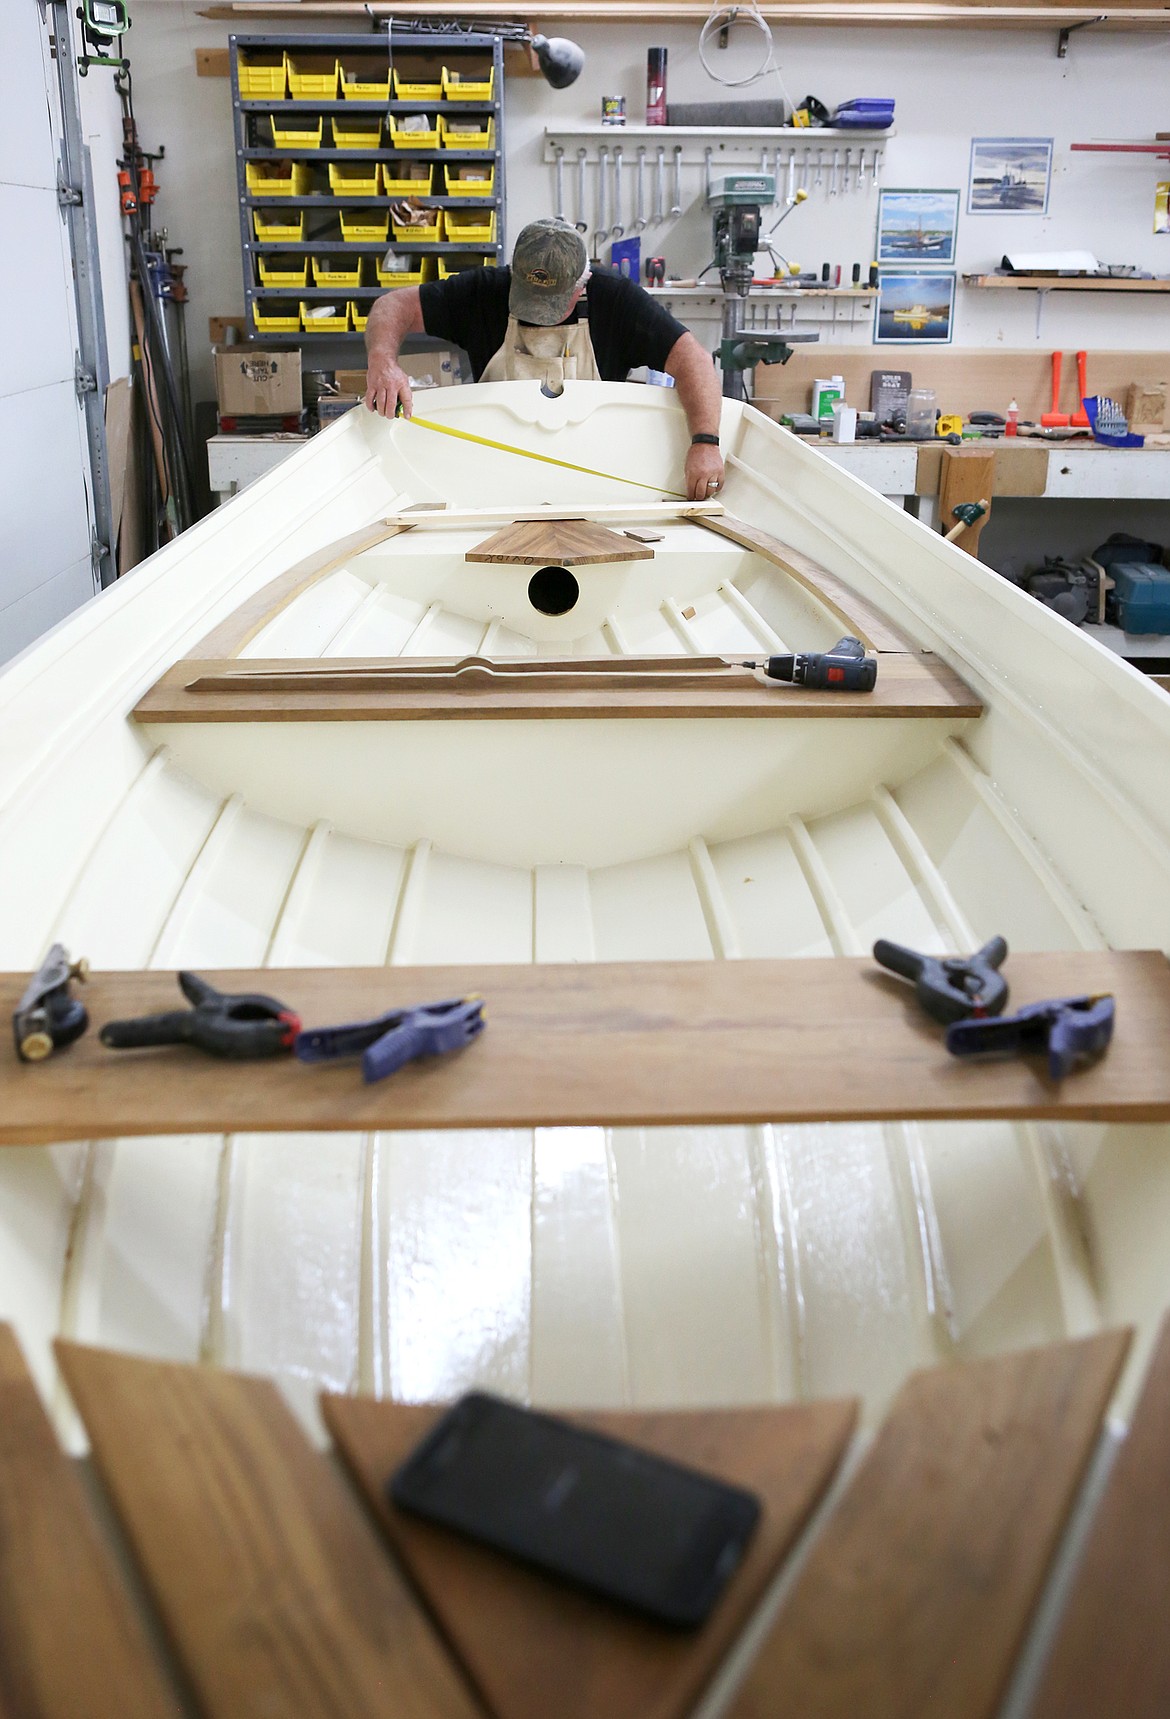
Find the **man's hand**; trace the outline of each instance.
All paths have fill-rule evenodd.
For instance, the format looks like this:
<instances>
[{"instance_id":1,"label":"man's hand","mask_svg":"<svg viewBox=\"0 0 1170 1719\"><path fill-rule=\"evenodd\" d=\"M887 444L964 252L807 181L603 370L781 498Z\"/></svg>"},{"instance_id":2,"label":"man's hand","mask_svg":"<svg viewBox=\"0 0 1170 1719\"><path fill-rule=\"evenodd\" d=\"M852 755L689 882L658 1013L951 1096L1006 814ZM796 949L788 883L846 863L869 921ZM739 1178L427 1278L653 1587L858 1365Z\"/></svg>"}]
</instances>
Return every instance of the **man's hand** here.
<instances>
[{"instance_id":1,"label":"man's hand","mask_svg":"<svg viewBox=\"0 0 1170 1719\"><path fill-rule=\"evenodd\" d=\"M399 402L405 417L411 417L413 408L413 397L409 378L394 359L371 354L367 377L368 384L365 402L367 408L391 419L395 418Z\"/></svg>"},{"instance_id":2,"label":"man's hand","mask_svg":"<svg viewBox=\"0 0 1170 1719\"><path fill-rule=\"evenodd\" d=\"M711 444L702 442L691 445L687 454L685 466L685 486L688 499L694 501L705 501L713 499L721 492L724 480L724 464L719 448Z\"/></svg>"}]
</instances>

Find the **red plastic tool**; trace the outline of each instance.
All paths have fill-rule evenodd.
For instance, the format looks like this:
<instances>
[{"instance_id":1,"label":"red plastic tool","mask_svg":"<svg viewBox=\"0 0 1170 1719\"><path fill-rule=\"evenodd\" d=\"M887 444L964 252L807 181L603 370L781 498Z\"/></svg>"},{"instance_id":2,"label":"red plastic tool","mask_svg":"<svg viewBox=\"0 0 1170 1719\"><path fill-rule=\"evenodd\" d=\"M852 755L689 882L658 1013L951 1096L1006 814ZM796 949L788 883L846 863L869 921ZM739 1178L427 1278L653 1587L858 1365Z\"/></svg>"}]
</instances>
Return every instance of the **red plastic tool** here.
<instances>
[{"instance_id":1,"label":"red plastic tool","mask_svg":"<svg viewBox=\"0 0 1170 1719\"><path fill-rule=\"evenodd\" d=\"M1078 404L1070 419L1071 426L1084 428L1089 426L1089 418L1084 406L1084 401L1087 395L1087 352L1081 349L1076 355L1078 378L1077 396Z\"/></svg>"},{"instance_id":2,"label":"red plastic tool","mask_svg":"<svg viewBox=\"0 0 1170 1719\"><path fill-rule=\"evenodd\" d=\"M1062 353L1053 351L1052 358L1052 407L1050 412L1043 415L1041 419L1041 426L1045 428L1068 427L1070 422L1069 416L1058 411L1062 373Z\"/></svg>"}]
</instances>

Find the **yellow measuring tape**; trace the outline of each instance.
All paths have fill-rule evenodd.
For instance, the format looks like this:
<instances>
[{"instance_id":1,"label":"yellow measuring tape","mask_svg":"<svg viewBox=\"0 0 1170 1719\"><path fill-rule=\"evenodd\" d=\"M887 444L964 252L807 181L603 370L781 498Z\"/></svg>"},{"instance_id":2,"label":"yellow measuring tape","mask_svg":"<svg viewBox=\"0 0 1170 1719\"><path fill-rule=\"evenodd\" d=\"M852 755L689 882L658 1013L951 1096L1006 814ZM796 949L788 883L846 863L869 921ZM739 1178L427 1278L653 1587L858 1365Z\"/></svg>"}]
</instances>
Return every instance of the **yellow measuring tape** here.
<instances>
[{"instance_id":1,"label":"yellow measuring tape","mask_svg":"<svg viewBox=\"0 0 1170 1719\"><path fill-rule=\"evenodd\" d=\"M517 447L414 415L404 421L435 432L507 453L600 478L641 488L672 499L687 500L686 494L669 490L665 487L623 477Z\"/></svg>"}]
</instances>

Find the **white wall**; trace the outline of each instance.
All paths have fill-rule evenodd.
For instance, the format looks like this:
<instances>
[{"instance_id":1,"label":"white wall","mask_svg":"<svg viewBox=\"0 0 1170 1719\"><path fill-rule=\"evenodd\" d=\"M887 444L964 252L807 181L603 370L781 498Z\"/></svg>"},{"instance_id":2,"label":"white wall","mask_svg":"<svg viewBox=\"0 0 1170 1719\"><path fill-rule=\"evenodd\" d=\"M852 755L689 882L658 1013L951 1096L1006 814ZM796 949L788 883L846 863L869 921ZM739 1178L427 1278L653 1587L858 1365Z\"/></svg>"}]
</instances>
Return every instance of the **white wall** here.
<instances>
[{"instance_id":1,"label":"white wall","mask_svg":"<svg viewBox=\"0 0 1170 1719\"><path fill-rule=\"evenodd\" d=\"M1152 234L1154 185L1170 168L1148 157L1071 154L1068 143L1112 134L1148 139L1165 126L1170 36L1078 32L1064 61L1056 57L1056 29L1034 31L803 28L776 30L784 80L795 98L812 91L829 104L867 93L897 98L896 136L887 143L884 184L965 189L972 135L1053 136L1056 147L1049 215L960 218L958 272L990 270L1007 246L1086 246L1105 260L1129 262L1170 274L1170 240ZM190 263L192 360L200 392L211 392L205 345L208 315L242 311L229 84L194 76L195 47L224 45L232 26L198 17L198 0L137 0L132 40L136 103L144 144L167 143L160 205ZM721 92L700 67L694 27L590 24L569 30L589 55L583 76L569 91L553 92L540 79L509 78L507 86L508 232L513 237L525 221L553 209L553 171L541 159L544 126L599 119L601 94L625 94L631 123L643 115L646 46L668 46L670 100L716 99ZM1165 299L1067 293L1048 297L1040 346L1165 347L1169 325ZM828 199L823 187L782 228L786 252L809 266L827 261L867 266L873 251L877 201L871 192ZM967 347L1035 345L1036 295L960 289L954 341ZM672 232L652 234L673 273L688 275L708 260L709 234L696 167L684 182L685 215ZM713 46L708 57L738 72L758 54L755 35L736 31L725 57ZM749 98L777 92L772 78L743 92ZM273 24L259 20L248 27L258 34Z\"/></svg>"}]
</instances>

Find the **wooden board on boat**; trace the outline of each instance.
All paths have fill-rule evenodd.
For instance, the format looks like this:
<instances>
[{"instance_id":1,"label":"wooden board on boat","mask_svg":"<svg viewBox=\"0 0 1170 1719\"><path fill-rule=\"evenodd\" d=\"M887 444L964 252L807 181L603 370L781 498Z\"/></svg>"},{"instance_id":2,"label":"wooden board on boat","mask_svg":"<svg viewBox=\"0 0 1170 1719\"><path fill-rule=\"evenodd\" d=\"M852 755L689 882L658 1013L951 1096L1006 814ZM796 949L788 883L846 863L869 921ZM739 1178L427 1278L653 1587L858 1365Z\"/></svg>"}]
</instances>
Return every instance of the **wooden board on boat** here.
<instances>
[{"instance_id":1,"label":"wooden board on boat","mask_svg":"<svg viewBox=\"0 0 1170 1719\"><path fill-rule=\"evenodd\" d=\"M162 971L94 974L84 992L93 1024L82 1040L40 1064L21 1064L7 1035L0 1050L0 1144L130 1135L392 1128L401 1129L974 1118L1148 1122L1170 1120L1170 965L1160 951L1014 954L1009 960L1013 1007L1056 996L1111 992L1117 998L1117 1029L1105 1057L1055 1084L1040 1058L955 1060L943 1048L941 1029L918 1010L909 987L863 959L781 960L469 967L243 970L207 975L224 991L274 993L310 1027L360 1021L425 1001L475 994L485 997L487 1029L458 1055L409 1065L387 1081L364 1086L357 1064L302 1065L290 1058L245 1063L221 1062L182 1046L119 1052L102 1047L95 1029L107 1021L181 1006L174 975ZM27 974L0 974L0 1008L10 1014L25 987Z\"/></svg>"},{"instance_id":2,"label":"wooden board on boat","mask_svg":"<svg viewBox=\"0 0 1170 1719\"><path fill-rule=\"evenodd\" d=\"M654 550L583 517L575 520L549 521L518 521L508 525L464 553L467 562L538 565L553 563L568 567L652 559Z\"/></svg>"},{"instance_id":3,"label":"wooden board on boat","mask_svg":"<svg viewBox=\"0 0 1170 1719\"><path fill-rule=\"evenodd\" d=\"M135 706L134 718L141 723L431 720L488 717L500 720L765 717L776 718L976 718L984 709L977 695L942 660L928 654L888 653L881 656L876 687L871 692L838 692L773 681L718 657L570 659L347 659L343 662L269 659L184 659L171 667Z\"/></svg>"}]
</instances>

